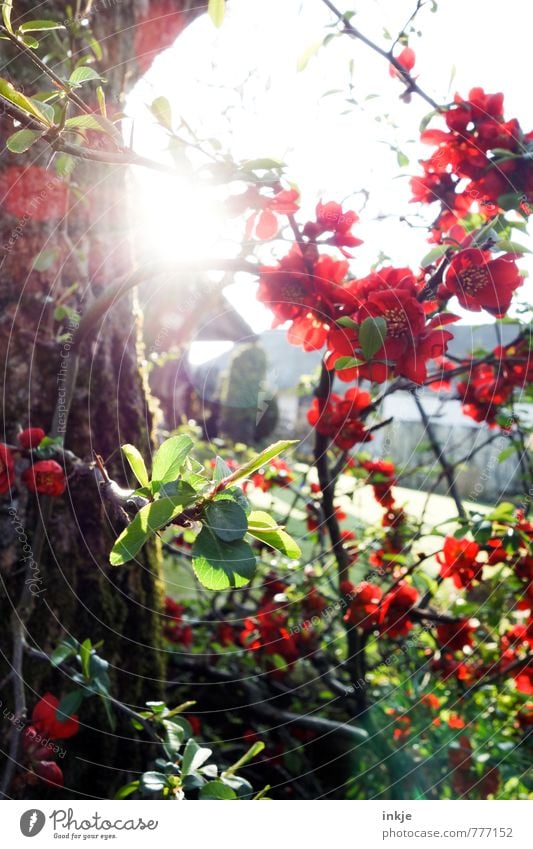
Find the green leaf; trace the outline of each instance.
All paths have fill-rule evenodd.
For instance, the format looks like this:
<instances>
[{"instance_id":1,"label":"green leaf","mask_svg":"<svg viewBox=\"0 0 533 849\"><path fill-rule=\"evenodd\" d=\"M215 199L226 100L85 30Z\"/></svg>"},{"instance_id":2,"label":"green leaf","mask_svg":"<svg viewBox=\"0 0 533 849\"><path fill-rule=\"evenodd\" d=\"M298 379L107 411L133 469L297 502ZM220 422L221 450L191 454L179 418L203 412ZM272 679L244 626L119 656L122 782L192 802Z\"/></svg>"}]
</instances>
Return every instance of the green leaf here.
<instances>
[{"instance_id":1,"label":"green leaf","mask_svg":"<svg viewBox=\"0 0 533 849\"><path fill-rule=\"evenodd\" d=\"M305 70L310 60L316 55L323 44L323 40L322 38L309 45L303 53L298 57L296 68L298 72Z\"/></svg>"},{"instance_id":2,"label":"green leaf","mask_svg":"<svg viewBox=\"0 0 533 849\"><path fill-rule=\"evenodd\" d=\"M39 272L47 271L59 257L60 253L58 247L53 248L41 251L35 258L33 262L32 269Z\"/></svg>"},{"instance_id":3,"label":"green leaf","mask_svg":"<svg viewBox=\"0 0 533 849\"><path fill-rule=\"evenodd\" d=\"M33 101L29 98L25 97L22 93L17 91L12 84L3 78L0 78L0 96L29 114L45 125L50 126L52 122L49 121L45 113L41 108L43 105Z\"/></svg>"},{"instance_id":4,"label":"green leaf","mask_svg":"<svg viewBox=\"0 0 533 849\"><path fill-rule=\"evenodd\" d=\"M154 456L152 472L152 483L159 484L170 482L176 479L187 457L193 446L193 443L190 437L186 435L179 435L168 439L162 444Z\"/></svg>"},{"instance_id":5,"label":"green leaf","mask_svg":"<svg viewBox=\"0 0 533 849\"><path fill-rule=\"evenodd\" d=\"M42 136L41 132L28 129L24 129L16 132L7 138L6 146L12 153L21 153L25 152Z\"/></svg>"},{"instance_id":6,"label":"green leaf","mask_svg":"<svg viewBox=\"0 0 533 849\"><path fill-rule=\"evenodd\" d=\"M284 167L284 163L283 161L270 158L258 158L256 159L248 160L243 163L242 168L244 170L248 170L252 171L259 170L278 170Z\"/></svg>"},{"instance_id":7,"label":"green leaf","mask_svg":"<svg viewBox=\"0 0 533 849\"><path fill-rule=\"evenodd\" d=\"M226 499L225 500L211 501L206 507L204 513L210 528L220 539L226 542L230 542L243 538L248 528L247 515L241 506L232 500Z\"/></svg>"},{"instance_id":8,"label":"green leaf","mask_svg":"<svg viewBox=\"0 0 533 849\"><path fill-rule=\"evenodd\" d=\"M99 82L102 78L94 69L88 66L80 66L73 71L69 78L69 84L78 86L83 84L84 82L98 80Z\"/></svg>"},{"instance_id":9,"label":"green leaf","mask_svg":"<svg viewBox=\"0 0 533 849\"><path fill-rule=\"evenodd\" d=\"M2 19L5 27L9 33L13 34L11 19L13 0L3 0L2 5Z\"/></svg>"},{"instance_id":10,"label":"green leaf","mask_svg":"<svg viewBox=\"0 0 533 849\"><path fill-rule=\"evenodd\" d=\"M141 785L144 790L148 792L160 792L167 786L167 776L163 773L152 771L144 773L141 777Z\"/></svg>"},{"instance_id":11,"label":"green leaf","mask_svg":"<svg viewBox=\"0 0 533 849\"><path fill-rule=\"evenodd\" d=\"M82 670L84 675L87 679L91 677L89 665L92 652L92 643L90 639L86 639L81 643L79 652Z\"/></svg>"},{"instance_id":12,"label":"green leaf","mask_svg":"<svg viewBox=\"0 0 533 849\"><path fill-rule=\"evenodd\" d=\"M250 748L241 758L230 767L224 771L223 776L226 777L234 774L266 748L263 741L256 741Z\"/></svg>"},{"instance_id":13,"label":"green leaf","mask_svg":"<svg viewBox=\"0 0 533 849\"><path fill-rule=\"evenodd\" d=\"M400 150L398 148L397 153L397 161L399 166L402 167L409 165L409 161L410 161L407 155Z\"/></svg>"},{"instance_id":14,"label":"green leaf","mask_svg":"<svg viewBox=\"0 0 533 849\"><path fill-rule=\"evenodd\" d=\"M495 249L502 251L522 254L527 253L531 253L530 249L516 242L507 240L500 240L495 244Z\"/></svg>"},{"instance_id":15,"label":"green leaf","mask_svg":"<svg viewBox=\"0 0 533 849\"><path fill-rule=\"evenodd\" d=\"M162 724L165 731L165 744L169 752L169 757L174 757L178 753L185 736L185 732L183 726L179 722L175 722L171 720L164 720Z\"/></svg>"},{"instance_id":16,"label":"green leaf","mask_svg":"<svg viewBox=\"0 0 533 849\"><path fill-rule=\"evenodd\" d=\"M291 446L297 444L299 440L285 440L274 443L235 471L225 479L225 485L235 482L244 478L248 477L263 466L267 465L269 461Z\"/></svg>"},{"instance_id":17,"label":"green leaf","mask_svg":"<svg viewBox=\"0 0 533 849\"><path fill-rule=\"evenodd\" d=\"M39 41L30 35L20 35L20 39L24 45L33 49L37 49L39 46Z\"/></svg>"},{"instance_id":18,"label":"green leaf","mask_svg":"<svg viewBox=\"0 0 533 849\"><path fill-rule=\"evenodd\" d=\"M148 486L149 482L149 476L142 456L136 447L130 444L124 444L121 448L137 480L143 487Z\"/></svg>"},{"instance_id":19,"label":"green leaf","mask_svg":"<svg viewBox=\"0 0 533 849\"><path fill-rule=\"evenodd\" d=\"M159 96L154 100L150 106L150 110L158 122L168 130L172 131L172 113L170 103L167 98L163 96Z\"/></svg>"},{"instance_id":20,"label":"green leaf","mask_svg":"<svg viewBox=\"0 0 533 849\"><path fill-rule=\"evenodd\" d=\"M217 483L219 482L231 474L231 469L225 462L221 457L217 456L215 462L215 466L213 474L213 481Z\"/></svg>"},{"instance_id":21,"label":"green leaf","mask_svg":"<svg viewBox=\"0 0 533 849\"><path fill-rule=\"evenodd\" d=\"M435 261L439 259L450 249L450 245L439 245L429 251L423 258L420 263L420 267L424 268L430 265L434 264Z\"/></svg>"},{"instance_id":22,"label":"green leaf","mask_svg":"<svg viewBox=\"0 0 533 849\"><path fill-rule=\"evenodd\" d=\"M359 341L364 357L368 360L372 358L383 346L387 333L387 324L385 318L380 317L368 317L362 322L359 333Z\"/></svg>"},{"instance_id":23,"label":"green leaf","mask_svg":"<svg viewBox=\"0 0 533 849\"><path fill-rule=\"evenodd\" d=\"M68 154L60 153L55 161L55 168L57 175L63 178L68 177L74 170L77 164L76 158Z\"/></svg>"},{"instance_id":24,"label":"green leaf","mask_svg":"<svg viewBox=\"0 0 533 849\"><path fill-rule=\"evenodd\" d=\"M364 361L353 357L348 356L344 356L338 358L335 363L334 367L336 371L351 368L357 367L364 364Z\"/></svg>"},{"instance_id":25,"label":"green leaf","mask_svg":"<svg viewBox=\"0 0 533 849\"><path fill-rule=\"evenodd\" d=\"M166 525L192 501L194 498L185 494L180 497L165 497L147 505L138 512L132 521L116 540L109 557L111 565L115 566L122 565L134 558L149 538L158 530Z\"/></svg>"},{"instance_id":26,"label":"green leaf","mask_svg":"<svg viewBox=\"0 0 533 849\"><path fill-rule=\"evenodd\" d=\"M301 556L301 549L288 533L281 527L277 525L270 515L263 511L253 511L248 518L248 533L255 538L283 554L291 559L299 559Z\"/></svg>"},{"instance_id":27,"label":"green leaf","mask_svg":"<svg viewBox=\"0 0 533 849\"><path fill-rule=\"evenodd\" d=\"M73 657L77 654L79 649L77 641L76 641L71 638L68 638L60 644L53 652L51 656L51 662L52 666L57 667L65 660Z\"/></svg>"},{"instance_id":28,"label":"green leaf","mask_svg":"<svg viewBox=\"0 0 533 849\"><path fill-rule=\"evenodd\" d=\"M360 329L358 323L348 316L341 316L336 323L340 326L356 330Z\"/></svg>"},{"instance_id":29,"label":"green leaf","mask_svg":"<svg viewBox=\"0 0 533 849\"><path fill-rule=\"evenodd\" d=\"M194 543L192 550L194 572L202 585L211 590L221 590L241 587L247 584L255 574L256 566L256 559L252 549L248 543L243 540L231 542L224 542L215 535L208 526L204 526Z\"/></svg>"},{"instance_id":30,"label":"green leaf","mask_svg":"<svg viewBox=\"0 0 533 849\"><path fill-rule=\"evenodd\" d=\"M221 26L223 22L225 15L225 0L208 0L208 7L207 11L213 23L217 28Z\"/></svg>"},{"instance_id":31,"label":"green leaf","mask_svg":"<svg viewBox=\"0 0 533 849\"><path fill-rule=\"evenodd\" d=\"M30 20L20 25L19 31L23 33L55 30L66 28L63 24L48 20Z\"/></svg>"},{"instance_id":32,"label":"green leaf","mask_svg":"<svg viewBox=\"0 0 533 849\"><path fill-rule=\"evenodd\" d=\"M64 723L78 710L85 696L81 690L75 690L65 695L60 701L56 709L56 719L60 722Z\"/></svg>"},{"instance_id":33,"label":"green leaf","mask_svg":"<svg viewBox=\"0 0 533 849\"><path fill-rule=\"evenodd\" d=\"M238 798L235 792L223 782L219 780L214 780L204 785L199 792L199 798L209 800L235 800Z\"/></svg>"},{"instance_id":34,"label":"green leaf","mask_svg":"<svg viewBox=\"0 0 533 849\"><path fill-rule=\"evenodd\" d=\"M68 129L81 129L79 130L90 129L106 133L115 138L117 137L117 131L113 124L101 115L93 114L90 115L86 114L66 119L65 126Z\"/></svg>"},{"instance_id":35,"label":"green leaf","mask_svg":"<svg viewBox=\"0 0 533 849\"><path fill-rule=\"evenodd\" d=\"M115 795L113 799L119 800L124 799L128 797L138 790L140 786L140 780L135 780L121 787Z\"/></svg>"},{"instance_id":36,"label":"green leaf","mask_svg":"<svg viewBox=\"0 0 533 849\"><path fill-rule=\"evenodd\" d=\"M212 753L212 749L201 747L194 739L190 739L187 743L184 750L181 767L182 776L185 776L191 772L199 769L208 759Z\"/></svg>"}]
</instances>

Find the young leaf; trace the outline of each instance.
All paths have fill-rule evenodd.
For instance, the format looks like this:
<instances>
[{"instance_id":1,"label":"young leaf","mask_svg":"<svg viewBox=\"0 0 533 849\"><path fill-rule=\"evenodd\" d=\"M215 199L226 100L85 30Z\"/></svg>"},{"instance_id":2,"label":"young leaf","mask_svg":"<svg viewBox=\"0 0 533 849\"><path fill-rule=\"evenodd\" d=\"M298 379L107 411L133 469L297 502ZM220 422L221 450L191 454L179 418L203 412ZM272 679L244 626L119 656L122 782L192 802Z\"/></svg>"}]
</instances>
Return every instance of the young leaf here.
<instances>
[{"instance_id":1,"label":"young leaf","mask_svg":"<svg viewBox=\"0 0 533 849\"><path fill-rule=\"evenodd\" d=\"M21 153L25 152L43 135L38 131L28 129L24 129L16 132L7 138L6 145L9 150L14 153Z\"/></svg>"},{"instance_id":2,"label":"young leaf","mask_svg":"<svg viewBox=\"0 0 533 849\"><path fill-rule=\"evenodd\" d=\"M132 560L152 534L166 525L192 501L193 497L185 495L178 497L165 497L143 507L124 531L120 534L113 547L109 558L111 565L118 566Z\"/></svg>"},{"instance_id":3,"label":"young leaf","mask_svg":"<svg viewBox=\"0 0 533 849\"><path fill-rule=\"evenodd\" d=\"M229 499L225 499L210 502L206 507L204 512L208 524L211 530L222 540L226 542L242 539L247 531L248 525L246 514L242 507L235 502Z\"/></svg>"},{"instance_id":4,"label":"young leaf","mask_svg":"<svg viewBox=\"0 0 533 849\"><path fill-rule=\"evenodd\" d=\"M226 777L234 774L250 761L256 757L261 752L265 749L265 743L261 741L256 741L250 748L240 759L227 769L224 771L223 776Z\"/></svg>"},{"instance_id":5,"label":"young leaf","mask_svg":"<svg viewBox=\"0 0 533 849\"><path fill-rule=\"evenodd\" d=\"M193 446L193 443L190 437L185 435L168 438L160 447L154 456L152 472L152 483L158 484L167 483L176 479L187 457Z\"/></svg>"},{"instance_id":6,"label":"young leaf","mask_svg":"<svg viewBox=\"0 0 533 849\"><path fill-rule=\"evenodd\" d=\"M217 28L221 26L223 22L225 14L225 0L209 0L208 5L208 13L213 23Z\"/></svg>"},{"instance_id":7,"label":"young leaf","mask_svg":"<svg viewBox=\"0 0 533 849\"><path fill-rule=\"evenodd\" d=\"M140 780L135 780L125 785L118 790L114 797L115 800L120 800L125 799L131 795L138 790L140 786Z\"/></svg>"},{"instance_id":8,"label":"young leaf","mask_svg":"<svg viewBox=\"0 0 533 849\"><path fill-rule=\"evenodd\" d=\"M213 480L217 483L223 479L231 474L231 469L225 462L221 457L217 456L215 462L215 466L213 474Z\"/></svg>"},{"instance_id":9,"label":"young leaf","mask_svg":"<svg viewBox=\"0 0 533 849\"><path fill-rule=\"evenodd\" d=\"M130 444L126 444L122 446L122 450L137 480L143 488L149 485L149 476L142 456L136 447Z\"/></svg>"},{"instance_id":10,"label":"young leaf","mask_svg":"<svg viewBox=\"0 0 533 849\"><path fill-rule=\"evenodd\" d=\"M78 709L83 701L84 695L82 690L75 690L65 695L60 701L56 709L56 719L60 722L66 722Z\"/></svg>"},{"instance_id":11,"label":"young leaf","mask_svg":"<svg viewBox=\"0 0 533 849\"><path fill-rule=\"evenodd\" d=\"M79 651L82 670L86 679L90 678L90 671L89 667L92 650L92 643L90 639L86 639L81 643Z\"/></svg>"},{"instance_id":12,"label":"young leaf","mask_svg":"<svg viewBox=\"0 0 533 849\"><path fill-rule=\"evenodd\" d=\"M87 66L80 66L73 71L69 78L69 83L72 85L80 85L88 81L101 80L101 76L92 68Z\"/></svg>"},{"instance_id":13,"label":"young leaf","mask_svg":"<svg viewBox=\"0 0 533 849\"><path fill-rule=\"evenodd\" d=\"M235 800L238 798L235 792L223 782L219 780L215 780L209 782L202 787L199 792L199 799L212 800Z\"/></svg>"},{"instance_id":14,"label":"young leaf","mask_svg":"<svg viewBox=\"0 0 533 849\"><path fill-rule=\"evenodd\" d=\"M231 542L225 542L218 538L208 526L204 526L202 530L196 539L192 549L193 563L193 568L198 579L203 586L211 590L221 590L241 587L247 584L255 574L256 564L256 558L249 544L243 540Z\"/></svg>"},{"instance_id":15,"label":"young leaf","mask_svg":"<svg viewBox=\"0 0 533 849\"><path fill-rule=\"evenodd\" d=\"M292 445L297 444L299 440L283 440L273 444L239 468L226 478L224 480L226 486L244 478L248 477L286 449Z\"/></svg>"},{"instance_id":16,"label":"young leaf","mask_svg":"<svg viewBox=\"0 0 533 849\"><path fill-rule=\"evenodd\" d=\"M48 20L31 20L24 23L19 27L19 31L23 33L56 30L65 28L63 24Z\"/></svg>"},{"instance_id":17,"label":"young leaf","mask_svg":"<svg viewBox=\"0 0 533 849\"><path fill-rule=\"evenodd\" d=\"M248 533L255 538L274 549L279 551L283 554L291 559L299 559L301 556L301 549L288 533L282 528L266 513L262 511L253 511L248 518Z\"/></svg>"},{"instance_id":18,"label":"young leaf","mask_svg":"<svg viewBox=\"0 0 533 849\"><path fill-rule=\"evenodd\" d=\"M37 103L28 98L23 94L15 89L12 84L3 78L0 78L0 96L29 114L45 125L50 127L50 122L41 108L42 104Z\"/></svg>"},{"instance_id":19,"label":"young leaf","mask_svg":"<svg viewBox=\"0 0 533 849\"><path fill-rule=\"evenodd\" d=\"M170 131L172 130L172 115L170 103L166 97L160 96L155 99L150 106L150 110L158 122L160 124Z\"/></svg>"},{"instance_id":20,"label":"young leaf","mask_svg":"<svg viewBox=\"0 0 533 849\"><path fill-rule=\"evenodd\" d=\"M383 346L387 333L387 324L385 318L380 317L368 317L362 322L359 333L359 341L364 357L368 360L372 358Z\"/></svg>"},{"instance_id":21,"label":"young leaf","mask_svg":"<svg viewBox=\"0 0 533 849\"><path fill-rule=\"evenodd\" d=\"M212 749L200 747L194 739L190 739L187 743L184 750L181 767L182 776L185 776L191 772L199 769L212 754Z\"/></svg>"},{"instance_id":22,"label":"young leaf","mask_svg":"<svg viewBox=\"0 0 533 849\"><path fill-rule=\"evenodd\" d=\"M13 0L3 0L2 5L2 17L3 23L5 27L9 33L13 34L11 19Z\"/></svg>"}]
</instances>

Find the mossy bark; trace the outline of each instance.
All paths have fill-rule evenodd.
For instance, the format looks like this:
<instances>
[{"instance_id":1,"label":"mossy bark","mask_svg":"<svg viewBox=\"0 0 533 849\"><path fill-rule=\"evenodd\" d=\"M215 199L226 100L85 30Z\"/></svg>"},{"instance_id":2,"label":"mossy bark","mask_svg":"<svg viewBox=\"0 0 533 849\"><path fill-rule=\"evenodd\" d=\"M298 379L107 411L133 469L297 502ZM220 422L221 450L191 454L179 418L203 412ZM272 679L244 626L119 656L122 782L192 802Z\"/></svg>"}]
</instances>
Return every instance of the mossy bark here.
<instances>
[{"instance_id":1,"label":"mossy bark","mask_svg":"<svg viewBox=\"0 0 533 849\"><path fill-rule=\"evenodd\" d=\"M128 203L126 169L104 164L80 163L73 174L77 194L71 193L67 218L47 217L55 188L44 188L45 196L27 217L24 204L32 198L21 198L22 207L0 218L0 246L4 246L0 270L0 361L3 367L3 429L0 440L13 444L20 427L39 426L50 431L62 376L75 365L69 336L58 341L59 325L53 314L59 300L80 313L131 263L127 213ZM162 695L165 676L165 655L161 634L162 576L159 546L147 546L134 564L112 572L107 559L116 530L93 472L87 467L72 474L66 494L54 502L38 567L41 579L27 626L27 644L48 654L66 634L103 642L100 654L109 661L114 695L135 708ZM64 447L89 463L95 451L102 456L111 477L127 485L119 445L133 442L146 457L151 453L154 420L142 366L139 320L134 295L114 304L96 337L83 343L79 351L79 368ZM60 762L66 777L62 796L109 796L123 780L125 771L147 765L149 748L134 744L135 732L121 717L115 734L110 730L98 698L85 701L79 714L83 727L78 737L66 742L67 756ZM17 483L11 503L3 496L0 517L0 680L10 672L12 649L9 622L26 578L21 559L24 543L34 548L36 528L45 499L38 500ZM104 51L103 66L109 101L117 102L135 78L131 64L134 15L148 7L144 0L107 5L93 18L93 27ZM64 673L41 661L27 659L23 671L29 713L41 694L49 690L59 696L73 688ZM4 155L0 175L9 187L13 167L49 167L51 180L56 177L44 144L36 159L35 148L23 156ZM48 87L23 60L17 59L10 66L12 81L21 80L27 93ZM53 248L54 259L46 271L31 270L36 254ZM3 146L13 127L8 117L0 117L0 140ZM47 3L47 15L64 17L66 2ZM15 781L12 795L42 794L42 784L33 791ZM9 722L2 718L2 751L11 733ZM0 695L6 708L13 708L9 683ZM17 3L17 12L31 11L32 3ZM75 321L70 328L75 337Z\"/></svg>"}]
</instances>

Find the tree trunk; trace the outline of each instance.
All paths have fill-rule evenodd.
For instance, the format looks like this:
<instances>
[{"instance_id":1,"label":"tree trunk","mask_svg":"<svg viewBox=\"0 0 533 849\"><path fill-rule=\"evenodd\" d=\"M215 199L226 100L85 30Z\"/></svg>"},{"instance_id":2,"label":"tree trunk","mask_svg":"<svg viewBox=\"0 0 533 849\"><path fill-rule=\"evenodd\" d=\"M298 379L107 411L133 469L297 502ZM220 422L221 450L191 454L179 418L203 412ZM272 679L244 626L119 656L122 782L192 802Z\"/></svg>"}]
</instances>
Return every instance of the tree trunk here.
<instances>
[{"instance_id":1,"label":"tree trunk","mask_svg":"<svg viewBox=\"0 0 533 849\"><path fill-rule=\"evenodd\" d=\"M40 143L23 156L4 155L0 172L0 196L8 195L0 223L0 359L3 364L3 431L0 440L14 445L19 428L40 426L49 433L65 379L79 365L64 447L88 462L100 453L112 478L127 484L119 445L133 442L147 458L151 452L153 419L140 360L139 316L135 308L135 296L125 297L111 308L98 334L80 345L78 364L71 344L76 334L77 317L58 320L55 311L59 302L82 315L93 300L130 267L132 258L128 230L126 169L121 166L78 162L72 172L67 215L63 216L64 184L57 179L49 148ZM48 653L67 635L104 643L98 652L110 662L113 695L135 708L162 696L165 668L160 616L163 588L158 546L147 546L133 564L112 572L107 556L114 538L114 523L93 472L86 468L72 470L64 497L54 499L39 566L41 578L27 625L27 644ZM64 758L65 788L59 795L108 796L125 777L116 771L145 767L150 748L132 744L136 732L121 720L114 734L109 727L99 699L85 700L80 711L81 731ZM3 495L0 515L1 631L0 681L11 670L12 644L9 623L25 582L21 547L28 543L37 559L39 514L46 511L46 498L36 499L17 481L11 502ZM106 89L109 104L117 103L140 72L132 57L136 16L179 10L194 4L171 0L109 2L93 6L92 28L105 53L98 69L108 81ZM25 660L23 673L29 712L46 689L59 696L73 688L64 674L39 661ZM52 87L24 57L8 63L14 85L30 93ZM46 17L64 19L66 2L47 3ZM0 116L1 147L14 128L11 120ZM42 250L49 261L45 271L31 270L35 258ZM13 709L9 683L0 695L4 706ZM8 721L2 718L3 751L11 733ZM14 3L17 14L34 3ZM63 68L56 66L58 74L68 76ZM34 793L43 794L42 784Z\"/></svg>"}]
</instances>

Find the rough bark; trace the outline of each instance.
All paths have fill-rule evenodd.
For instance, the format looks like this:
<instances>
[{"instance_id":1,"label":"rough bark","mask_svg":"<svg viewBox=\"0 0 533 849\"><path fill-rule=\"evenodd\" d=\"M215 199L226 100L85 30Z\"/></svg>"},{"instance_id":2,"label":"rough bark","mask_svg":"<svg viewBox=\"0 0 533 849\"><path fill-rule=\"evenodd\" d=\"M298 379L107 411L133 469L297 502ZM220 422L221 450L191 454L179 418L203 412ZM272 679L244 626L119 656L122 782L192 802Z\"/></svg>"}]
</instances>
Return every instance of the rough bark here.
<instances>
[{"instance_id":1,"label":"rough bark","mask_svg":"<svg viewBox=\"0 0 533 849\"><path fill-rule=\"evenodd\" d=\"M58 380L74 363L68 339L58 343L54 309L60 299L81 313L118 273L125 273L132 259L127 220L127 173L121 166L80 163L72 174L78 187L65 220L3 214L0 220L0 246L4 246L0 267L0 361L3 366L2 441L14 444L19 427L40 426L49 432L58 396ZM28 643L48 653L65 634L104 642L100 654L110 661L114 695L135 708L161 695L165 671L165 652L161 641L160 614L163 587L158 547L147 547L136 563L113 573L107 562L113 538L113 524L92 472L73 472L65 496L55 500L39 565L43 576L42 593L35 598L27 629ZM148 456L152 445L153 418L140 359L139 319L133 295L113 307L96 338L83 343L65 447L89 462L95 450L105 458L110 476L126 484L119 446L130 441ZM116 770L137 768L148 751L127 741L135 732L121 721L115 734L106 728L105 715L97 699L84 702L80 718L85 727L68 749L77 751L62 762L67 785L60 795L108 796L124 777ZM93 28L104 50L102 67L108 80L108 100L118 102L139 71L131 60L135 15L146 11L146 1L105 3L93 17ZM0 680L9 672L12 652L8 622L23 584L20 544L3 497L0 532L0 622ZM38 661L24 662L28 710L47 689L59 695L72 688L63 674ZM34 543L39 512L45 504L18 487L13 504L30 546ZM3 155L0 176L13 166L50 166L50 177L55 177L49 154L42 146L23 156ZM24 82L25 91L50 88L35 76L40 73L17 59L8 64L11 79ZM43 248L56 250L56 259L45 272L31 271L34 258ZM14 127L6 117L0 117L1 148ZM47 15L64 15L65 2L47 3ZM11 733L8 722L2 718L2 751ZM9 685L1 694L4 706L12 705ZM31 10L32 2L16 3L17 11ZM54 189L50 189L40 206L50 205ZM79 285L73 295L65 294L74 283Z\"/></svg>"}]
</instances>

